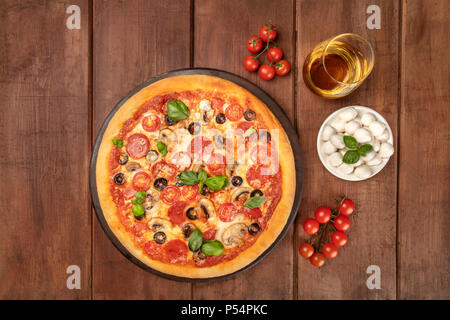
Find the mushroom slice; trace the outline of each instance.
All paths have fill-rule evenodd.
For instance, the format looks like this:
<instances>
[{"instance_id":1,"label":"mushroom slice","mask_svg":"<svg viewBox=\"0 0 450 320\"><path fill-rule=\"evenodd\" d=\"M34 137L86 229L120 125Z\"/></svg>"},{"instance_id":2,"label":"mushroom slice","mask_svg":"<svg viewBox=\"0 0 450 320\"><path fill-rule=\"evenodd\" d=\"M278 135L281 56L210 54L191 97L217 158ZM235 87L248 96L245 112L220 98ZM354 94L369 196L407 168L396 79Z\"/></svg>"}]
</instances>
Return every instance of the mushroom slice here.
<instances>
[{"instance_id":1,"label":"mushroom slice","mask_svg":"<svg viewBox=\"0 0 450 320\"><path fill-rule=\"evenodd\" d=\"M126 168L129 172L133 172L139 170L141 167L139 163L132 161L130 162L128 162L125 167L126 167Z\"/></svg>"},{"instance_id":2,"label":"mushroom slice","mask_svg":"<svg viewBox=\"0 0 450 320\"><path fill-rule=\"evenodd\" d=\"M161 231L169 229L170 225L170 222L166 219L157 217L153 217L148 223L148 226L150 230L157 232L157 231Z\"/></svg>"},{"instance_id":3,"label":"mushroom slice","mask_svg":"<svg viewBox=\"0 0 450 320\"><path fill-rule=\"evenodd\" d=\"M146 212L151 210L157 205L160 200L159 194L156 190L152 189L150 189L146 192L145 199L143 205L146 211Z\"/></svg>"},{"instance_id":4,"label":"mushroom slice","mask_svg":"<svg viewBox=\"0 0 450 320\"><path fill-rule=\"evenodd\" d=\"M247 227L244 223L236 223L231 225L224 230L222 234L222 241L226 246L241 245L244 243L244 239L247 233L248 232Z\"/></svg>"},{"instance_id":5,"label":"mushroom slice","mask_svg":"<svg viewBox=\"0 0 450 320\"><path fill-rule=\"evenodd\" d=\"M193 257L194 260L197 265L200 264L204 263L206 259L206 255L200 250L196 250L198 251L194 252Z\"/></svg>"},{"instance_id":6,"label":"mushroom slice","mask_svg":"<svg viewBox=\"0 0 450 320\"><path fill-rule=\"evenodd\" d=\"M236 171L236 170L238 166L237 162L232 164L227 164L226 167L226 174L230 179L233 176Z\"/></svg>"},{"instance_id":7,"label":"mushroom slice","mask_svg":"<svg viewBox=\"0 0 450 320\"><path fill-rule=\"evenodd\" d=\"M167 145L174 143L177 141L177 137L171 129L167 128L163 129L162 129L159 134L159 140Z\"/></svg>"},{"instance_id":8,"label":"mushroom slice","mask_svg":"<svg viewBox=\"0 0 450 320\"><path fill-rule=\"evenodd\" d=\"M252 189L248 187L239 187L234 190L233 190L231 194L231 198L233 201L237 201L243 198L244 197L250 197L250 192L251 194Z\"/></svg>"},{"instance_id":9,"label":"mushroom slice","mask_svg":"<svg viewBox=\"0 0 450 320\"><path fill-rule=\"evenodd\" d=\"M206 219L213 218L217 217L216 216L216 212L215 207L212 201L206 198L202 198L199 202L199 204L198 205L204 214Z\"/></svg>"}]
</instances>

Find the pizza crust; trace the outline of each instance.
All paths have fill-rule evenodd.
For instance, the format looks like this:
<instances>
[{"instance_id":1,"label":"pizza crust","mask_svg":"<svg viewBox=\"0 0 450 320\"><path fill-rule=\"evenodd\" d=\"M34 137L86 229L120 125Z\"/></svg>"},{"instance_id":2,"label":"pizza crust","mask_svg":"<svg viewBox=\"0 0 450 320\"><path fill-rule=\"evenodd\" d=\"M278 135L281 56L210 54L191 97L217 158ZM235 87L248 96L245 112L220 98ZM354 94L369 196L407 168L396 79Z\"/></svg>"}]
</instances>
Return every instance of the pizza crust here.
<instances>
[{"instance_id":1,"label":"pizza crust","mask_svg":"<svg viewBox=\"0 0 450 320\"><path fill-rule=\"evenodd\" d=\"M232 82L216 77L204 75L185 75L162 79L142 89L126 101L111 119L104 133L98 152L96 167L96 180L99 202L108 225L118 239L132 255L150 267L160 272L175 276L196 279L202 279L223 276L238 271L254 261L266 250L270 247L280 234L286 225L293 204L296 187L294 155L288 137L279 122L269 109L261 101L248 91ZM187 265L170 265L157 260L151 260L140 247L136 246L116 215L116 207L110 194L110 175L108 163L108 158L112 147L111 141L121 129L124 122L133 116L135 112L139 110L143 103L155 96L198 89L209 91L216 91L236 97L241 105L245 105L248 98L253 110L262 116L265 123L269 129L280 128L279 143L279 154L284 156L278 158L282 171L282 196L269 221L267 228L257 239L253 245L231 260L209 267L198 267Z\"/></svg>"}]
</instances>

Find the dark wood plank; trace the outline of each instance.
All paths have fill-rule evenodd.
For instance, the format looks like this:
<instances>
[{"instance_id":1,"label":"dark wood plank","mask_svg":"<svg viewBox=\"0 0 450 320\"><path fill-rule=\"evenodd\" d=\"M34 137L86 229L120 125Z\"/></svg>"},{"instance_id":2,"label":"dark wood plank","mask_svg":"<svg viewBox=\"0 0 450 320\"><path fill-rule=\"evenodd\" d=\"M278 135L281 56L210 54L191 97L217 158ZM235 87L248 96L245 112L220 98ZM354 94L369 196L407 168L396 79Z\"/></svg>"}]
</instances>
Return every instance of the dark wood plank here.
<instances>
[{"instance_id":1,"label":"dark wood plank","mask_svg":"<svg viewBox=\"0 0 450 320\"><path fill-rule=\"evenodd\" d=\"M266 23L270 22L278 26L280 35L277 41L288 59L293 62L295 49L293 44L294 38L294 6L293 1L276 2L272 1L206 1L195 1L194 10L195 15L194 38L194 66L216 68L232 72L248 79L267 91L282 106L289 117L293 120L294 115L293 98L293 73L285 77L279 77L269 82L258 79L257 74L247 72L242 65L242 61L249 53L246 48L246 41L250 35L258 34L259 28ZM269 256L252 269L229 279L209 283L195 284L193 290L195 299L293 299L293 250L292 245L293 227L285 238Z\"/></svg>"},{"instance_id":2,"label":"dark wood plank","mask_svg":"<svg viewBox=\"0 0 450 320\"><path fill-rule=\"evenodd\" d=\"M309 261L298 256L298 299L391 299L396 297L396 213L397 153L392 157L386 167L375 177L362 182L350 182L338 179L329 173L322 165L317 155L316 146L317 133L324 119L332 112L341 107L355 104L369 106L382 114L389 123L394 134L394 141L397 137L398 95L398 71L399 11L398 2L394 1L321 0L317 1L298 1L297 40L298 68L297 81L297 119L305 165L305 183L304 194L299 217L297 221L297 245L301 244L307 237L302 228L302 224L305 219L313 216L314 210L321 205L335 206L334 199L344 192L356 202L357 212L352 218L352 226L349 232L349 242L336 259L326 262L325 266L319 269L313 267ZM338 100L326 100L315 95L305 86L302 76L302 66L306 57L316 44L331 37L344 32L354 32L368 38L374 46L376 57L374 70L362 86L349 96ZM381 7L381 30L366 30L366 8L373 3ZM369 290L366 286L367 275L366 270L369 265L378 265L381 269L381 290Z\"/></svg>"},{"instance_id":3,"label":"dark wood plank","mask_svg":"<svg viewBox=\"0 0 450 320\"><path fill-rule=\"evenodd\" d=\"M189 67L190 55L190 4L189 0L177 1L95 1L94 8L94 131L96 133L106 116L118 101L136 86L155 75L174 69ZM94 225L94 298L101 299L187 299L191 297L191 287L189 283L176 282L161 278L141 269L129 261L115 248L105 235L97 220Z\"/></svg>"},{"instance_id":4,"label":"dark wood plank","mask_svg":"<svg viewBox=\"0 0 450 320\"><path fill-rule=\"evenodd\" d=\"M448 215L450 204L450 153L449 149L450 133L449 125L450 115L449 105L450 99L448 87L450 70L449 63L450 6L448 1L442 0L430 2L403 1L402 20L403 37L402 42L402 78L400 128L399 205L399 299L450 299L449 279L449 262L448 255L450 244Z\"/></svg>"},{"instance_id":5,"label":"dark wood plank","mask_svg":"<svg viewBox=\"0 0 450 320\"><path fill-rule=\"evenodd\" d=\"M3 142L3 155L0 160L0 170L3 176L3 182L0 186L0 209L2 222L0 226L0 299L86 299L90 297L91 244L90 231L90 201L88 187L88 167L90 147L90 118L88 93L89 61L89 38L88 1L73 0L68 4L63 1L1 1L0 6L0 19L2 26L0 33L0 96L0 132ZM66 9L71 3L81 6L81 30L67 30L66 25ZM81 290L69 290L66 286L67 277L66 270L69 265L78 265L81 270Z\"/></svg>"}]
</instances>

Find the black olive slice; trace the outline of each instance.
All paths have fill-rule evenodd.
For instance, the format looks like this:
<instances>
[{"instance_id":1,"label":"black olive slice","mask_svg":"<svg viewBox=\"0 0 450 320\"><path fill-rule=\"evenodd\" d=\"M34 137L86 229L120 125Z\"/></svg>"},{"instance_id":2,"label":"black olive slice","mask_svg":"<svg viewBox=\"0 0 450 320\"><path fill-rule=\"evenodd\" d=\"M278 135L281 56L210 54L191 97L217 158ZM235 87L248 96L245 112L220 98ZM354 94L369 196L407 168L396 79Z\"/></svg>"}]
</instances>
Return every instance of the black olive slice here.
<instances>
[{"instance_id":1,"label":"black olive slice","mask_svg":"<svg viewBox=\"0 0 450 320\"><path fill-rule=\"evenodd\" d=\"M127 163L129 159L128 155L124 152L125 153L121 153L119 157L119 161L118 159L119 164L123 165Z\"/></svg>"},{"instance_id":2,"label":"black olive slice","mask_svg":"<svg viewBox=\"0 0 450 320\"><path fill-rule=\"evenodd\" d=\"M158 190L160 191L164 189L167 185L167 180L164 178L157 178L154 182L154 187Z\"/></svg>"},{"instance_id":3,"label":"black olive slice","mask_svg":"<svg viewBox=\"0 0 450 320\"><path fill-rule=\"evenodd\" d=\"M221 113L217 114L216 118L216 122L219 124L221 124L225 123L227 119L225 114Z\"/></svg>"},{"instance_id":4,"label":"black olive slice","mask_svg":"<svg viewBox=\"0 0 450 320\"><path fill-rule=\"evenodd\" d=\"M252 110L249 109L244 112L244 116L245 120L250 121L254 120L255 118L255 112Z\"/></svg>"},{"instance_id":5,"label":"black olive slice","mask_svg":"<svg viewBox=\"0 0 450 320\"><path fill-rule=\"evenodd\" d=\"M250 195L251 197L258 196L263 196L263 192L261 190L257 189L256 189L252 191Z\"/></svg>"},{"instance_id":6,"label":"black olive slice","mask_svg":"<svg viewBox=\"0 0 450 320\"><path fill-rule=\"evenodd\" d=\"M236 187L238 187L243 184L243 179L239 176L233 176L231 180L232 185Z\"/></svg>"},{"instance_id":7,"label":"black olive slice","mask_svg":"<svg viewBox=\"0 0 450 320\"><path fill-rule=\"evenodd\" d=\"M210 191L209 187L205 184L204 184L200 193L205 196L209 194L210 192Z\"/></svg>"},{"instance_id":8,"label":"black olive slice","mask_svg":"<svg viewBox=\"0 0 450 320\"><path fill-rule=\"evenodd\" d=\"M139 216L134 216L136 220L143 220L145 217L145 213Z\"/></svg>"},{"instance_id":9,"label":"black olive slice","mask_svg":"<svg viewBox=\"0 0 450 320\"><path fill-rule=\"evenodd\" d=\"M183 235L186 239L190 237L193 231L196 229L194 225L190 223L185 223L182 227L182 231Z\"/></svg>"},{"instance_id":10,"label":"black olive slice","mask_svg":"<svg viewBox=\"0 0 450 320\"><path fill-rule=\"evenodd\" d=\"M175 124L177 122L172 120L167 116L169 115L165 115L165 123L169 126L171 126Z\"/></svg>"},{"instance_id":11,"label":"black olive slice","mask_svg":"<svg viewBox=\"0 0 450 320\"><path fill-rule=\"evenodd\" d=\"M196 220L198 218L198 214L196 208L192 207L188 208L186 212L186 216L191 220Z\"/></svg>"},{"instance_id":12,"label":"black olive slice","mask_svg":"<svg viewBox=\"0 0 450 320\"><path fill-rule=\"evenodd\" d=\"M196 122L189 123L188 130L191 135L196 135L201 132L201 127L200 123Z\"/></svg>"},{"instance_id":13,"label":"black olive slice","mask_svg":"<svg viewBox=\"0 0 450 320\"><path fill-rule=\"evenodd\" d=\"M114 176L114 182L118 185L123 185L125 182L125 175L123 173L119 173Z\"/></svg>"},{"instance_id":14,"label":"black olive slice","mask_svg":"<svg viewBox=\"0 0 450 320\"><path fill-rule=\"evenodd\" d=\"M154 233L154 237L153 237L155 242L159 244L163 244L166 241L167 237L165 233L161 231Z\"/></svg>"},{"instance_id":15,"label":"black olive slice","mask_svg":"<svg viewBox=\"0 0 450 320\"><path fill-rule=\"evenodd\" d=\"M270 142L271 140L271 134L266 130L260 130L259 133L259 139L262 140L265 136L266 138L266 142Z\"/></svg>"},{"instance_id":16,"label":"black olive slice","mask_svg":"<svg viewBox=\"0 0 450 320\"><path fill-rule=\"evenodd\" d=\"M176 176L176 180L175 184L177 187L181 187L185 185L181 182L180 177L181 173Z\"/></svg>"},{"instance_id":17,"label":"black olive slice","mask_svg":"<svg viewBox=\"0 0 450 320\"><path fill-rule=\"evenodd\" d=\"M248 231L251 235L255 235L259 233L260 231L260 227L258 223L254 223L250 225L249 224Z\"/></svg>"}]
</instances>

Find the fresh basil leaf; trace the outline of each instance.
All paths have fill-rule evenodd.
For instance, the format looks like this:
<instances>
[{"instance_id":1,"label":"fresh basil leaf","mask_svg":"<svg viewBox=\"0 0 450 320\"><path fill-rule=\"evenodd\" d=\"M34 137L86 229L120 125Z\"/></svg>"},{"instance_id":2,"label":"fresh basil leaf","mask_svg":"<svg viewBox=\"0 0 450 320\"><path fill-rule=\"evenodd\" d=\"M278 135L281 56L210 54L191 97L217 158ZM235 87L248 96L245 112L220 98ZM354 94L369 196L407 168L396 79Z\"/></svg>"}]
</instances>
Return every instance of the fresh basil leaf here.
<instances>
[{"instance_id":1,"label":"fresh basil leaf","mask_svg":"<svg viewBox=\"0 0 450 320\"><path fill-rule=\"evenodd\" d=\"M363 145L358 148L358 152L361 156L365 156L367 152L369 152L373 149L371 145L369 144L365 144Z\"/></svg>"},{"instance_id":2,"label":"fresh basil leaf","mask_svg":"<svg viewBox=\"0 0 450 320\"><path fill-rule=\"evenodd\" d=\"M200 181L199 184L199 193L202 193L202 190L204 185L204 181Z\"/></svg>"},{"instance_id":3,"label":"fresh basil leaf","mask_svg":"<svg viewBox=\"0 0 450 320\"><path fill-rule=\"evenodd\" d=\"M205 184L212 190L213 190L217 191L222 189L229 185L229 181L228 181L227 177L223 176L213 176L215 177L210 177L205 180Z\"/></svg>"},{"instance_id":4,"label":"fresh basil leaf","mask_svg":"<svg viewBox=\"0 0 450 320\"><path fill-rule=\"evenodd\" d=\"M140 204L136 204L136 205L132 207L132 212L136 218L137 217L141 216L145 213L145 209L144 206Z\"/></svg>"},{"instance_id":5,"label":"fresh basil leaf","mask_svg":"<svg viewBox=\"0 0 450 320\"><path fill-rule=\"evenodd\" d=\"M222 254L224 250L224 246L220 241L216 240L208 240L201 246L201 250L205 255L210 256L218 256Z\"/></svg>"},{"instance_id":6,"label":"fresh basil leaf","mask_svg":"<svg viewBox=\"0 0 450 320\"><path fill-rule=\"evenodd\" d=\"M180 181L185 185L194 185L199 183L198 175L196 172L192 171L184 171L180 173Z\"/></svg>"},{"instance_id":7,"label":"fresh basil leaf","mask_svg":"<svg viewBox=\"0 0 450 320\"><path fill-rule=\"evenodd\" d=\"M357 150L350 150L346 152L343 157L343 162L349 164L353 164L359 161L360 155Z\"/></svg>"},{"instance_id":8,"label":"fresh basil leaf","mask_svg":"<svg viewBox=\"0 0 450 320\"><path fill-rule=\"evenodd\" d=\"M266 197L264 196L255 196L248 199L248 200L244 202L244 206L251 209L259 207L260 205L266 201Z\"/></svg>"},{"instance_id":9,"label":"fresh basil leaf","mask_svg":"<svg viewBox=\"0 0 450 320\"><path fill-rule=\"evenodd\" d=\"M202 182L206 181L207 177L207 175L206 171L202 169L202 170L199 171L198 176L199 181Z\"/></svg>"},{"instance_id":10,"label":"fresh basil leaf","mask_svg":"<svg viewBox=\"0 0 450 320\"><path fill-rule=\"evenodd\" d=\"M248 137L257 132L255 128L251 128L249 129L245 132L243 137L245 138Z\"/></svg>"},{"instance_id":11,"label":"fresh basil leaf","mask_svg":"<svg viewBox=\"0 0 450 320\"><path fill-rule=\"evenodd\" d=\"M167 154L168 150L167 149L167 145L164 143L160 141L159 142L158 140L157 145L158 150L162 157Z\"/></svg>"},{"instance_id":12,"label":"fresh basil leaf","mask_svg":"<svg viewBox=\"0 0 450 320\"><path fill-rule=\"evenodd\" d=\"M195 229L192 233L189 239L188 245L191 251L195 252L196 251L200 248L203 242L203 236L202 232L198 229Z\"/></svg>"},{"instance_id":13,"label":"fresh basil leaf","mask_svg":"<svg viewBox=\"0 0 450 320\"><path fill-rule=\"evenodd\" d=\"M343 138L345 146L351 149L357 149L358 147L358 143L356 139L354 137L350 136L344 136Z\"/></svg>"},{"instance_id":14,"label":"fresh basil leaf","mask_svg":"<svg viewBox=\"0 0 450 320\"><path fill-rule=\"evenodd\" d=\"M113 144L118 148L122 148L123 146L123 140L119 139L112 139Z\"/></svg>"},{"instance_id":15,"label":"fresh basil leaf","mask_svg":"<svg viewBox=\"0 0 450 320\"><path fill-rule=\"evenodd\" d=\"M179 121L187 118L190 114L190 112L186 105L181 101L179 100L170 100L167 105L167 115L169 119L175 121Z\"/></svg>"}]
</instances>

